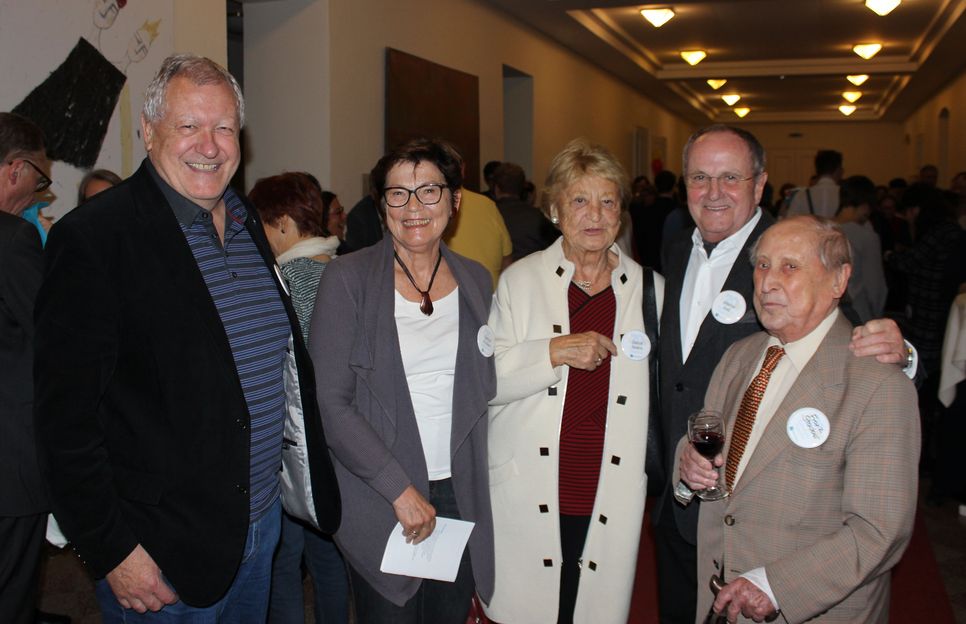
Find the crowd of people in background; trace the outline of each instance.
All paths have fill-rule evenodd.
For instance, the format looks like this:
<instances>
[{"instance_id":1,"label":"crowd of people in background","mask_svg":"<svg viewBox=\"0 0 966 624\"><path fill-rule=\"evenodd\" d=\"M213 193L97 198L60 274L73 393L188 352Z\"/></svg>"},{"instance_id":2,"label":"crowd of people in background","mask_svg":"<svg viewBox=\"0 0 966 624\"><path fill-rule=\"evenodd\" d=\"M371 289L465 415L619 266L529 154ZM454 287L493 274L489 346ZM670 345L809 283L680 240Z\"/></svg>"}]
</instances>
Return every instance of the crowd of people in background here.
<instances>
[{"instance_id":1,"label":"crowd of people in background","mask_svg":"<svg viewBox=\"0 0 966 624\"><path fill-rule=\"evenodd\" d=\"M719 124L696 131L684 149L681 175L665 169L633 179L606 147L576 138L553 158L540 198L521 165L488 161L483 194L466 188L464 158L447 141L421 137L391 148L371 169L371 190L349 210L309 172L283 172L258 180L245 197L227 185L238 165L244 106L235 78L209 59L182 54L167 59L147 92L141 123L147 158L128 180L101 168L84 175L75 209L56 221L44 217L40 195L52 182L42 134L28 119L0 112L0 361L4 362L0 491L0 621L59 621L36 610L37 571L48 511L97 579L96 595L106 621L303 622L303 574L311 575L317 622L464 622L470 610L498 622L625 622L630 608L645 501L654 494L661 622L692 623L709 610L758 621L782 611L791 622L852 610L878 622L888 598L888 574L908 542L919 465L919 423L909 397L916 379L923 434L921 469L936 476L929 500L966 496L953 435L941 426L950 416L936 399L947 316L966 281L966 171L941 188L936 167L925 165L911 181L847 175L841 152L820 149L807 187L768 179L765 150L748 131ZM803 453L806 443L784 450L791 465L761 468L753 459L775 445L755 420L824 375L844 377L843 415L818 410L822 395L792 414L832 427L824 466ZM440 517L475 523L452 583L382 571L386 539L397 530L413 546L433 537ZM747 425L748 439L703 456L688 444L688 416L704 405ZM793 503L772 482L795 490L815 507L798 510L815 524L796 533L774 525ZM693 502L727 470L732 502ZM804 594L792 581L819 553L828 569L810 568L815 590ZM862 433L867 412L893 431L876 440ZM856 501L884 481L904 495ZM708 573L723 581L717 598L706 589ZM861 527L842 519L842 508L867 522ZM735 516L743 538L728 541ZM760 469L774 481L751 481Z\"/></svg>"}]
</instances>

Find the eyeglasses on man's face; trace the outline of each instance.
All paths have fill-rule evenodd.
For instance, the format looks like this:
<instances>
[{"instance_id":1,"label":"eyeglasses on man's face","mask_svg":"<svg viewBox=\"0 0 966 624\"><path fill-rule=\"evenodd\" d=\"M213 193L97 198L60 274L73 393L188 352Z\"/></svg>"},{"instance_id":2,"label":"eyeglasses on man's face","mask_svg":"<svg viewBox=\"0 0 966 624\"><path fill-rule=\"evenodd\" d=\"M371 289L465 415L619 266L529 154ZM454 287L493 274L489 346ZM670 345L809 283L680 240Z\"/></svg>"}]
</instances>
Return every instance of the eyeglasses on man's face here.
<instances>
[{"instance_id":1,"label":"eyeglasses on man's face","mask_svg":"<svg viewBox=\"0 0 966 624\"><path fill-rule=\"evenodd\" d=\"M443 184L435 183L428 183L413 189L398 186L388 187L383 191L383 198L387 206L396 208L406 206L409 202L411 196L415 195L421 204L426 205L435 205L441 200L443 192L447 187Z\"/></svg>"},{"instance_id":2,"label":"eyeglasses on man's face","mask_svg":"<svg viewBox=\"0 0 966 624\"><path fill-rule=\"evenodd\" d=\"M21 160L30 166L36 172L38 176L34 191L35 193L39 193L49 188L53 181L44 173L44 171L31 161L25 158L21 158ZM11 161L7 164L11 165L16 161Z\"/></svg>"},{"instance_id":3,"label":"eyeglasses on man's face","mask_svg":"<svg viewBox=\"0 0 966 624\"><path fill-rule=\"evenodd\" d=\"M685 176L685 182L687 187L693 189L705 189L710 188L712 181L717 180L720 186L727 189L732 189L736 188L743 182L753 179L755 176L750 176L744 177L736 173L725 173L718 176L713 176L703 173L695 173Z\"/></svg>"}]
</instances>

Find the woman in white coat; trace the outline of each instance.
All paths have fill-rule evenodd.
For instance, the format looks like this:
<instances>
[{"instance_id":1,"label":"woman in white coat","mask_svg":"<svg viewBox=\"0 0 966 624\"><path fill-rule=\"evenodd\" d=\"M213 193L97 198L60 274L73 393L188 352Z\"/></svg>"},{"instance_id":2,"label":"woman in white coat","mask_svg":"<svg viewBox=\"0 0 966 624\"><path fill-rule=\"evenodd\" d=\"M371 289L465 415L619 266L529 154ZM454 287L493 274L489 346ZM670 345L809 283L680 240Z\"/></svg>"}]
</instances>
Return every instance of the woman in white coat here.
<instances>
[{"instance_id":1,"label":"woman in white coat","mask_svg":"<svg viewBox=\"0 0 966 624\"><path fill-rule=\"evenodd\" d=\"M645 455L649 400L648 370L650 351L642 308L646 280L660 310L664 279L645 280L643 269L615 246L626 194L627 175L612 153L578 138L553 159L546 183L544 209L563 234L554 244L511 265L501 277L489 320L493 333L498 389L490 408L489 462L496 559L495 592L485 611L492 620L505 623L564 622L623 623L627 621L646 495Z\"/></svg>"}]
</instances>

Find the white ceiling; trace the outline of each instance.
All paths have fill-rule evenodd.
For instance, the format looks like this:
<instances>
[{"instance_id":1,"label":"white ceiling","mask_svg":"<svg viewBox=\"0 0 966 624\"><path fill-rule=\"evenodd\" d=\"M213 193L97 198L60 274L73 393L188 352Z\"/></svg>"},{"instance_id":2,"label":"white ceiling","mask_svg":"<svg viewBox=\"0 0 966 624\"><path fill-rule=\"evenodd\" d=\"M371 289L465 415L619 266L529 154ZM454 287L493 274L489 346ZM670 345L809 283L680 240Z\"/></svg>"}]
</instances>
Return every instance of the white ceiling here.
<instances>
[{"instance_id":1,"label":"white ceiling","mask_svg":"<svg viewBox=\"0 0 966 624\"><path fill-rule=\"evenodd\" d=\"M966 68L966 0L905 0L887 16L879 16L864 6L864 0L681 0L665 3L630 4L625 0L485 0L548 36L687 119L701 125L710 121L737 121L737 117L719 97L724 93L738 93L743 97L737 105L752 109L746 120L784 122L840 120L903 120ZM641 18L640 8L671 7L677 15L660 29ZM872 60L863 60L850 50L855 43L880 42L884 48ZM837 110L846 89L863 92L851 117L846 117ZM687 49L704 49L709 56L692 68L678 54ZM856 88L844 78L849 74L869 74L870 80ZM729 82L716 93L704 80L723 77Z\"/></svg>"}]
</instances>

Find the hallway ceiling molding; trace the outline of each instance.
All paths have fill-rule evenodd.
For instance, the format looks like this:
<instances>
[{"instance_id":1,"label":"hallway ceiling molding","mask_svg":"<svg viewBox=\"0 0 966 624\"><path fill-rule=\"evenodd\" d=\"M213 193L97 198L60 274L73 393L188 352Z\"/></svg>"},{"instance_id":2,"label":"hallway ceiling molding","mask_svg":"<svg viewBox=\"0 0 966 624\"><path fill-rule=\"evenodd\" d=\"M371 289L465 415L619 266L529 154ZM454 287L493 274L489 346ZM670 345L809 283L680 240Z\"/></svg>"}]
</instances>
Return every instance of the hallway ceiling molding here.
<instances>
[{"instance_id":1,"label":"hallway ceiling molding","mask_svg":"<svg viewBox=\"0 0 966 624\"><path fill-rule=\"evenodd\" d=\"M966 68L966 0L905 0L887 16L879 16L864 6L864 0L687 0L630 4L625 0L484 0L501 9L695 124L736 120L734 112L707 83L707 79L727 79L727 90L741 95L740 105L752 109L745 121L791 122L808 121L903 120ZM839 111L843 92L854 87L845 79L848 74L869 74L855 112L847 118ZM676 17L657 29L641 18L641 8L673 8ZM854 44L880 42L884 49L870 60L863 60L852 51ZM681 60L681 50L705 50L708 57L693 67Z\"/></svg>"}]
</instances>

